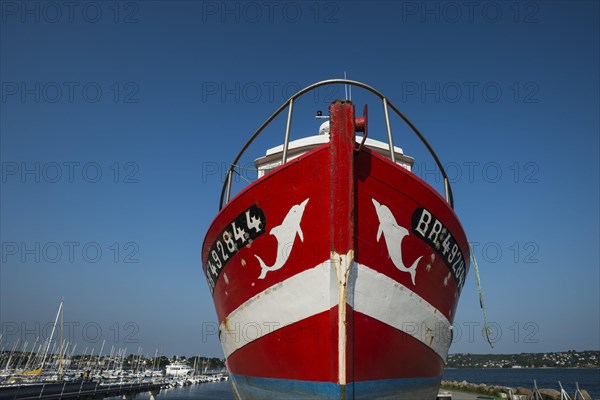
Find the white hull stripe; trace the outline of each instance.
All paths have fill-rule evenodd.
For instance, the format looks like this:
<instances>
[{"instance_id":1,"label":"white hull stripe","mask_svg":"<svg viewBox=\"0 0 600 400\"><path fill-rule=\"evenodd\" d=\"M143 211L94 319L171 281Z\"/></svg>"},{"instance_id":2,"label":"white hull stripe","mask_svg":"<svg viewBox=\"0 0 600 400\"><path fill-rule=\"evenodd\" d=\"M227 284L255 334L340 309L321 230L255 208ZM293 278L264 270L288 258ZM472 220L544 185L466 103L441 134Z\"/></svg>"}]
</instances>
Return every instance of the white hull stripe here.
<instances>
[{"instance_id":1,"label":"white hull stripe","mask_svg":"<svg viewBox=\"0 0 600 400\"><path fill-rule=\"evenodd\" d=\"M232 312L228 316L220 325L220 336L225 356L229 357L232 353L246 345L272 332L330 309L340 302L338 290L338 263L328 260L313 268L306 270L279 283L252 297ZM347 282L347 303L357 311L404 332L420 341L432 349L445 361L451 340L449 321L434 307L407 287L402 285L385 275L363 265L352 262Z\"/></svg>"},{"instance_id":2,"label":"white hull stripe","mask_svg":"<svg viewBox=\"0 0 600 400\"><path fill-rule=\"evenodd\" d=\"M358 267L352 269L351 276L349 280L354 287L349 289L349 295L348 302L356 311L378 320L403 332L422 342L438 354L446 362L448 351L451 341L451 325L447 318L428 302L407 287L372 269L360 264L354 264Z\"/></svg>"},{"instance_id":3,"label":"white hull stripe","mask_svg":"<svg viewBox=\"0 0 600 400\"><path fill-rule=\"evenodd\" d=\"M220 324L221 342L226 357L247 344L264 336L269 333L328 310L332 308L330 292L331 269L329 260L312 268L304 271L272 286L251 298L237 308Z\"/></svg>"}]
</instances>

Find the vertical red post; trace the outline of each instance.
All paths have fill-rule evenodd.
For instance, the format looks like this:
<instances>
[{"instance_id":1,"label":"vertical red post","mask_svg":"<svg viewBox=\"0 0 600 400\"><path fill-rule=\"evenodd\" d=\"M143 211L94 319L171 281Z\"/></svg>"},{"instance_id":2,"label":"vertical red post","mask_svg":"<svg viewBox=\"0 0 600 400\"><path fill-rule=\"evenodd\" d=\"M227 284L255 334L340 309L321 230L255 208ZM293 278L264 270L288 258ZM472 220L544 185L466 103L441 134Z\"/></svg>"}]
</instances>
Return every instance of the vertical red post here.
<instances>
[{"instance_id":1,"label":"vertical red post","mask_svg":"<svg viewBox=\"0 0 600 400\"><path fill-rule=\"evenodd\" d=\"M351 310L347 306L347 284L354 256L354 229L355 223L354 166L355 126L354 105L348 101L339 100L332 103L329 108L330 118L330 222L330 247L332 262L331 266L336 268L338 300L338 306L333 308L331 317L332 325L332 333L338 338L333 342L332 354L339 355L332 366L332 381L341 384L341 398L345 398L346 390L346 385L352 383L352 329Z\"/></svg>"},{"instance_id":2,"label":"vertical red post","mask_svg":"<svg viewBox=\"0 0 600 400\"><path fill-rule=\"evenodd\" d=\"M330 197L331 201L330 208L331 222L330 226L331 250L341 254L346 254L353 249L354 223L354 159L355 129L354 106L350 101L337 100L330 105L330 168L331 178Z\"/></svg>"}]
</instances>

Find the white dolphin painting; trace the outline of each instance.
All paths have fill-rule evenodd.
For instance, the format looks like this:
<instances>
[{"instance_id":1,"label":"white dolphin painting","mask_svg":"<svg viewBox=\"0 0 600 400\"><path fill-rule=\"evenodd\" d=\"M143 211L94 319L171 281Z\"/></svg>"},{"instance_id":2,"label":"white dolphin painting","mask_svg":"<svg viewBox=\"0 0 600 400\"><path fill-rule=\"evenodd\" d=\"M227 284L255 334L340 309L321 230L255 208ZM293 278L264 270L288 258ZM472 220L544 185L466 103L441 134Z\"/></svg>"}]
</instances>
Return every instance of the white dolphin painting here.
<instances>
[{"instance_id":1,"label":"white dolphin painting","mask_svg":"<svg viewBox=\"0 0 600 400\"><path fill-rule=\"evenodd\" d=\"M305 199L302 203L291 207L281 224L272 228L269 233L277 238L277 256L275 262L272 266L267 266L259 256L255 255L260 264L261 272L258 279L264 279L267 273L281 269L287 261L292 251L296 236L299 236L301 241L305 240L301 229L300 224L304 211L309 199ZM292 247L287 251L286 246L291 245Z\"/></svg>"},{"instance_id":2,"label":"white dolphin painting","mask_svg":"<svg viewBox=\"0 0 600 400\"><path fill-rule=\"evenodd\" d=\"M372 199L379 221L379 226L377 234L377 239L378 243L383 233L388 250L389 256L393 263L400 271L410 273L413 285L415 285L416 275L416 268L422 256L418 257L410 267L405 266L402 256L402 249L401 245L404 238L409 235L409 231L404 227L399 225L391 211L387 206L381 204L374 199Z\"/></svg>"}]
</instances>

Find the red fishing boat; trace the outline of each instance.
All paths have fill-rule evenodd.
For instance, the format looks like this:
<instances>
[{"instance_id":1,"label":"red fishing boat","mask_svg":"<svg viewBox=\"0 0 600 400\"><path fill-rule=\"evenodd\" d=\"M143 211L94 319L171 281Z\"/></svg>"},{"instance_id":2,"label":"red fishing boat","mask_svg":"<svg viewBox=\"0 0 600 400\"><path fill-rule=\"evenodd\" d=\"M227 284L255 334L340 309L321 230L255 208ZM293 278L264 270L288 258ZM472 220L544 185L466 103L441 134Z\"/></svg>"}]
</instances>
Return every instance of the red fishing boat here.
<instances>
[{"instance_id":1,"label":"red fishing boat","mask_svg":"<svg viewBox=\"0 0 600 400\"><path fill-rule=\"evenodd\" d=\"M452 192L441 162L418 130L382 93L363 83L342 79L318 82L293 95L253 134L233 163L221 194L221 208L207 232L202 249L203 267L217 312L220 336L235 395L242 399L368 399L372 398L435 400L452 338L452 325L459 296L469 267L469 248L463 228L453 210ZM322 126L320 135L289 141L293 103L304 94L323 85L352 85L369 91L382 101L388 144L368 138L368 121L366 105L362 116L356 116L352 102L338 99L329 105L329 119ZM444 197L410 171L414 160L394 146L389 117L389 109L401 117L429 149L444 178ZM232 177L236 165L251 142L287 107L288 117L283 145L273 148L256 161L259 178L230 199Z\"/></svg>"}]
</instances>

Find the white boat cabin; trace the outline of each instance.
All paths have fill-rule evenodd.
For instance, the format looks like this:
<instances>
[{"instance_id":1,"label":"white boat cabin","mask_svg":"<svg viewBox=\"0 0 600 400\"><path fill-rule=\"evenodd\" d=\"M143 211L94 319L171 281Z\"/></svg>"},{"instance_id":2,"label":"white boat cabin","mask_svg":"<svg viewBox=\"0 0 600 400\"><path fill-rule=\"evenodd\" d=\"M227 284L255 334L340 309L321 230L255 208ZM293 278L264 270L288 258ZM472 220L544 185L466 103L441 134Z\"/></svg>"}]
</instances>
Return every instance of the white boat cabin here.
<instances>
[{"instance_id":1,"label":"white boat cabin","mask_svg":"<svg viewBox=\"0 0 600 400\"><path fill-rule=\"evenodd\" d=\"M318 135L306 137L289 142L287 157L287 162L312 150L317 147L330 141L329 132L329 120L321 124ZM265 156L259 158L254 161L258 174L258 179L272 171L282 164L283 144L267 150ZM374 139L367 138L365 142L366 147L389 159L390 159L390 149L388 144ZM397 164L411 172L414 158L404 155L402 148L394 146L395 160ZM356 141L359 145L362 141L362 136L356 136Z\"/></svg>"}]
</instances>

